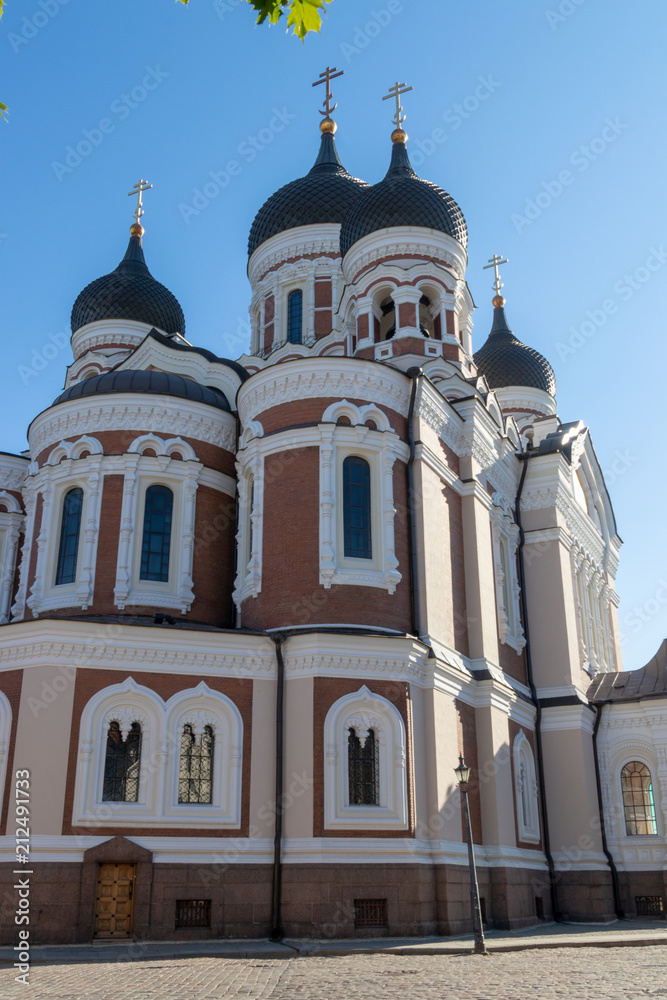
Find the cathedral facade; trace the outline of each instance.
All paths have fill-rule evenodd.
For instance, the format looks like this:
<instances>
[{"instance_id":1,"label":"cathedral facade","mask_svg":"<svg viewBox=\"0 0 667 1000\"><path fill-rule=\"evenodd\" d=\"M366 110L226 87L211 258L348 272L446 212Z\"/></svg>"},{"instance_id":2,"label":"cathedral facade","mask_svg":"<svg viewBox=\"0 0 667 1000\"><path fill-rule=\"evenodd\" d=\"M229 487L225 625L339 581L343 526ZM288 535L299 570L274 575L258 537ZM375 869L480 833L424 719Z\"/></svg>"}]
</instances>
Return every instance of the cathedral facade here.
<instances>
[{"instance_id":1,"label":"cathedral facade","mask_svg":"<svg viewBox=\"0 0 667 1000\"><path fill-rule=\"evenodd\" d=\"M0 455L0 761L3 941L16 942L17 870L30 871L30 932L34 943L232 937L456 934L470 929L467 846L455 771L461 754L472 769L469 800L485 925L516 929L546 920L605 921L624 915L663 915L667 884L667 696L665 646L644 669L623 673L614 582L621 544L601 469L585 423L557 415L555 374L547 360L513 335L497 270L493 306L479 310L489 336L474 350L465 217L451 195L412 171L399 113L386 177L372 186L350 175L339 160L331 118L323 119L318 157L308 173L272 195L255 216L249 239L252 338L249 355L228 361L187 341L181 305L147 270L139 208L123 261L80 293L72 310L72 355L63 392L30 423L26 453Z\"/></svg>"}]
</instances>

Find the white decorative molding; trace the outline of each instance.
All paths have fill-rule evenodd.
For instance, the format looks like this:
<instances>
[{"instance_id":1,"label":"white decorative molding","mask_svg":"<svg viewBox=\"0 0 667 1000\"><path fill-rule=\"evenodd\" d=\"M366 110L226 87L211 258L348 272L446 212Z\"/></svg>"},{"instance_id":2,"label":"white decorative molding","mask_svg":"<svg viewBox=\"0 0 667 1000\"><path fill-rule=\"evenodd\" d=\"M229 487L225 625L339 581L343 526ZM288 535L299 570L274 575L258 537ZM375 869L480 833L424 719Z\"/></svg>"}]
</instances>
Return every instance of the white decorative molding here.
<instances>
[{"instance_id":1,"label":"white decorative molding","mask_svg":"<svg viewBox=\"0 0 667 1000\"><path fill-rule=\"evenodd\" d=\"M9 622L11 600L15 578L20 536L24 528L25 520L21 505L15 497L5 491L0 491L0 505L6 507L8 511L0 511L0 625Z\"/></svg>"},{"instance_id":2,"label":"white decorative molding","mask_svg":"<svg viewBox=\"0 0 667 1000\"><path fill-rule=\"evenodd\" d=\"M153 325L131 320L98 320L82 326L72 334L71 341L72 351L75 361L79 360L83 355L100 347L106 347L111 344L120 344L135 347L141 343L152 328Z\"/></svg>"},{"instance_id":3,"label":"white decorative molding","mask_svg":"<svg viewBox=\"0 0 667 1000\"><path fill-rule=\"evenodd\" d=\"M591 520L579 507L573 497L565 488L562 482L558 480L547 485L528 485L521 498L521 511L528 511L551 508L555 508L563 514L569 531L573 539L595 565L601 568L605 566L606 547L602 536Z\"/></svg>"},{"instance_id":4,"label":"white decorative molding","mask_svg":"<svg viewBox=\"0 0 667 1000\"><path fill-rule=\"evenodd\" d=\"M159 402L151 403L142 402L140 394L115 394L71 399L43 411L33 422L29 430L29 437L32 456L38 456L48 447L66 438L106 431L129 431L149 433L160 433L189 438L211 444L233 453L236 446L236 423L232 414L193 400L183 400L175 397L161 396Z\"/></svg>"},{"instance_id":5,"label":"white decorative molding","mask_svg":"<svg viewBox=\"0 0 667 1000\"><path fill-rule=\"evenodd\" d=\"M0 488L16 492L20 492L25 482L30 462L29 457L2 453L0 453Z\"/></svg>"},{"instance_id":6,"label":"white decorative molding","mask_svg":"<svg viewBox=\"0 0 667 1000\"><path fill-rule=\"evenodd\" d=\"M7 697L4 693L0 691L0 802L5 802L5 788L6 776L10 747L10 743L12 724L12 711L11 706Z\"/></svg>"},{"instance_id":7,"label":"white decorative molding","mask_svg":"<svg viewBox=\"0 0 667 1000\"><path fill-rule=\"evenodd\" d=\"M494 394L497 398L503 411L516 410L532 413L536 411L541 415L551 416L556 413L556 401L548 392L539 389L523 386L513 386L509 387L500 387L493 390Z\"/></svg>"},{"instance_id":8,"label":"white decorative molding","mask_svg":"<svg viewBox=\"0 0 667 1000\"><path fill-rule=\"evenodd\" d=\"M335 264L340 271L340 225L333 223L321 223L316 226L304 226L294 227L277 234L264 241L252 254L248 263L248 276L253 289L276 269L280 267L286 262L311 257L316 259L325 258L327 263Z\"/></svg>"},{"instance_id":9,"label":"white decorative molding","mask_svg":"<svg viewBox=\"0 0 667 1000\"><path fill-rule=\"evenodd\" d=\"M325 780L324 797L324 827L330 829L404 829L408 823L406 760L407 753L405 729L402 717L393 703L373 693L364 684L359 690L343 697L333 704L327 714L324 725ZM348 731L351 726L355 728L362 744L372 728L378 745L378 805L351 805L348 780Z\"/></svg>"},{"instance_id":10,"label":"white decorative molding","mask_svg":"<svg viewBox=\"0 0 667 1000\"><path fill-rule=\"evenodd\" d=\"M408 268L415 266L414 258L420 258L419 265L423 270L429 267L436 269L438 264L443 265L451 271L453 282L463 277L467 264L467 256L463 247L456 240L439 230L410 226L402 226L378 230L363 237L352 245L344 256L342 264L345 280L351 284L356 283L362 273L375 264L388 261L395 264L390 258L405 259Z\"/></svg>"},{"instance_id":11,"label":"white decorative molding","mask_svg":"<svg viewBox=\"0 0 667 1000\"><path fill-rule=\"evenodd\" d=\"M259 422L251 421L245 430L242 443L244 447L239 451L236 465L238 493L238 525L236 537L237 553L237 567L233 599L239 611L244 600L249 597L257 597L261 590L262 582L263 548L264 478L263 431Z\"/></svg>"},{"instance_id":12,"label":"white decorative molding","mask_svg":"<svg viewBox=\"0 0 667 1000\"><path fill-rule=\"evenodd\" d=\"M105 827L142 826L239 828L241 819L241 788L243 724L240 712L230 699L201 682L197 687L178 692L165 703L155 692L128 677L124 682L101 690L92 697L83 710L81 718L72 822L76 825ZM214 748L212 804L178 803L178 782L182 726L198 711L211 720L214 727ZM111 721L118 721L125 735L134 721L140 723L142 731L138 802L103 801L103 788L108 727Z\"/></svg>"},{"instance_id":13,"label":"white decorative molding","mask_svg":"<svg viewBox=\"0 0 667 1000\"><path fill-rule=\"evenodd\" d=\"M494 570L499 635L501 642L511 646L520 655L526 644L525 634L521 620L521 610L520 603L521 589L519 583L517 565L517 553L519 542L519 529L514 520L512 508L499 493L494 492L490 516L493 546Z\"/></svg>"},{"instance_id":14,"label":"white decorative molding","mask_svg":"<svg viewBox=\"0 0 667 1000\"><path fill-rule=\"evenodd\" d=\"M538 843L540 839L540 831L538 801L538 788L534 755L530 743L522 729L517 735L513 743L513 757L518 840L527 843Z\"/></svg>"},{"instance_id":15,"label":"white decorative molding","mask_svg":"<svg viewBox=\"0 0 667 1000\"><path fill-rule=\"evenodd\" d=\"M45 464L49 466L55 466L65 459L79 459L84 452L89 452L90 454L99 455L103 454L103 448L98 440L85 434L74 441L61 441L50 453Z\"/></svg>"}]
</instances>

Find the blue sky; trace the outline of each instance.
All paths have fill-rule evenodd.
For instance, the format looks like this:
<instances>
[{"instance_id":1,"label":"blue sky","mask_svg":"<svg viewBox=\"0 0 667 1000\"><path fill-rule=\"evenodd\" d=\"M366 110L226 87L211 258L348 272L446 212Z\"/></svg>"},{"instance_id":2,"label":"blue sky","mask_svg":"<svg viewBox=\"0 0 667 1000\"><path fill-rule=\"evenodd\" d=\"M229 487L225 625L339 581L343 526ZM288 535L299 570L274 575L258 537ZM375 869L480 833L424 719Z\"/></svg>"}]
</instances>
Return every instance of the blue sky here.
<instances>
[{"instance_id":1,"label":"blue sky","mask_svg":"<svg viewBox=\"0 0 667 1000\"><path fill-rule=\"evenodd\" d=\"M626 668L641 666L667 634L667 566L663 506L666 482L662 398L667 260L664 187L665 140L664 61L667 8L655 2L632 6L617 0L462 0L334 0L320 37L301 43L279 27L255 27L250 8L233 0L192 0L187 8L171 0L117 0L113 3L52 0L9 0L0 30L3 69L0 99L10 106L10 124L0 126L3 205L0 220L0 276L4 308L1 449L20 452L29 420L52 401L64 382L71 305L84 284L115 267L125 250L132 207L126 193L141 176L155 185L145 198L146 257L153 274L175 292L185 311L189 340L233 358L248 344L246 239L255 211L277 187L308 170L317 152L320 91L310 86L327 64L346 69L336 88L339 153L349 171L373 183L385 173L390 153L390 109L379 100L396 78L414 85L405 99L411 156L419 174L448 189L464 210L470 233L468 281L477 305L475 343L480 347L491 325L491 277L481 267L495 251L509 258L504 274L508 316L516 335L548 356L557 372L559 415L588 424L611 493L624 546L618 579Z\"/></svg>"}]
</instances>

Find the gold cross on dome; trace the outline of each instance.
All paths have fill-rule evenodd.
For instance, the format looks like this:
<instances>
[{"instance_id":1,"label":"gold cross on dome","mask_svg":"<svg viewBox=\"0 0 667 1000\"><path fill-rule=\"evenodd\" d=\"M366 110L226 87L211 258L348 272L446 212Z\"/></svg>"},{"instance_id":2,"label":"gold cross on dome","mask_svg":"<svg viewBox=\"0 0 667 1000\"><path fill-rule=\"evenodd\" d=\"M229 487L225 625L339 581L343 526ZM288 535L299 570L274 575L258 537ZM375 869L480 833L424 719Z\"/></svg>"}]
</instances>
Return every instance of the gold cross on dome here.
<instances>
[{"instance_id":1,"label":"gold cross on dome","mask_svg":"<svg viewBox=\"0 0 667 1000\"><path fill-rule=\"evenodd\" d=\"M140 180L128 194L128 196L132 196L136 195L137 199L137 205L134 214L136 224L140 224L140 220L144 213L142 202L142 193L147 190L152 188L154 186L141 178Z\"/></svg>"},{"instance_id":2,"label":"gold cross on dome","mask_svg":"<svg viewBox=\"0 0 667 1000\"><path fill-rule=\"evenodd\" d=\"M500 278L499 265L508 263L508 259L502 259L500 255L495 254L491 259L490 257L488 264L484 265L483 269L488 269L493 268L495 273L495 278L493 286L496 295L500 295L503 284Z\"/></svg>"},{"instance_id":3,"label":"gold cross on dome","mask_svg":"<svg viewBox=\"0 0 667 1000\"><path fill-rule=\"evenodd\" d=\"M326 96L323 102L325 110L318 113L330 118L331 113L337 108L337 102L331 106L332 94L330 84L333 79L344 75L344 70L338 71L336 67L327 67L325 71L319 74L319 79L312 84L313 87L323 83L326 83Z\"/></svg>"},{"instance_id":4,"label":"gold cross on dome","mask_svg":"<svg viewBox=\"0 0 667 1000\"><path fill-rule=\"evenodd\" d=\"M403 113L403 108L400 102L401 95L413 90L412 86L408 87L405 83L400 83L397 81L393 87L389 89L389 91L382 99L383 101L394 97L396 104L396 113L392 120L398 129L402 128L402 124L406 117Z\"/></svg>"}]
</instances>

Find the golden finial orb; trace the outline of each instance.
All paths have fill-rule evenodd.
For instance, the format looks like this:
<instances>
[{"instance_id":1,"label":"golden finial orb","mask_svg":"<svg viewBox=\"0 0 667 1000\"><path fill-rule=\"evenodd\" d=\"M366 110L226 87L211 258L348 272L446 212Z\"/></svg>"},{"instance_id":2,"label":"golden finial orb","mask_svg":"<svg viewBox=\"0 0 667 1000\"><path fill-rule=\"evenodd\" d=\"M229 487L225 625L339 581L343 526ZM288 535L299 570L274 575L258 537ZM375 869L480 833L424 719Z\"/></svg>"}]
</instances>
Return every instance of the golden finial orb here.
<instances>
[{"instance_id":1,"label":"golden finial orb","mask_svg":"<svg viewBox=\"0 0 667 1000\"><path fill-rule=\"evenodd\" d=\"M130 228L130 232L132 236L136 236L143 237L145 231L143 226L135 221Z\"/></svg>"},{"instance_id":2,"label":"golden finial orb","mask_svg":"<svg viewBox=\"0 0 667 1000\"><path fill-rule=\"evenodd\" d=\"M408 139L408 134L404 129L400 128L395 128L391 134L391 139L393 143L406 143Z\"/></svg>"},{"instance_id":3,"label":"golden finial orb","mask_svg":"<svg viewBox=\"0 0 667 1000\"><path fill-rule=\"evenodd\" d=\"M325 117L320 123L320 129L322 133L327 133L334 134L337 129L337 125L335 121L329 117Z\"/></svg>"},{"instance_id":4,"label":"golden finial orb","mask_svg":"<svg viewBox=\"0 0 667 1000\"><path fill-rule=\"evenodd\" d=\"M493 300L492 300L494 307L498 308L499 307L504 307L506 300L502 295L498 294L499 295L494 296Z\"/></svg>"}]
</instances>

